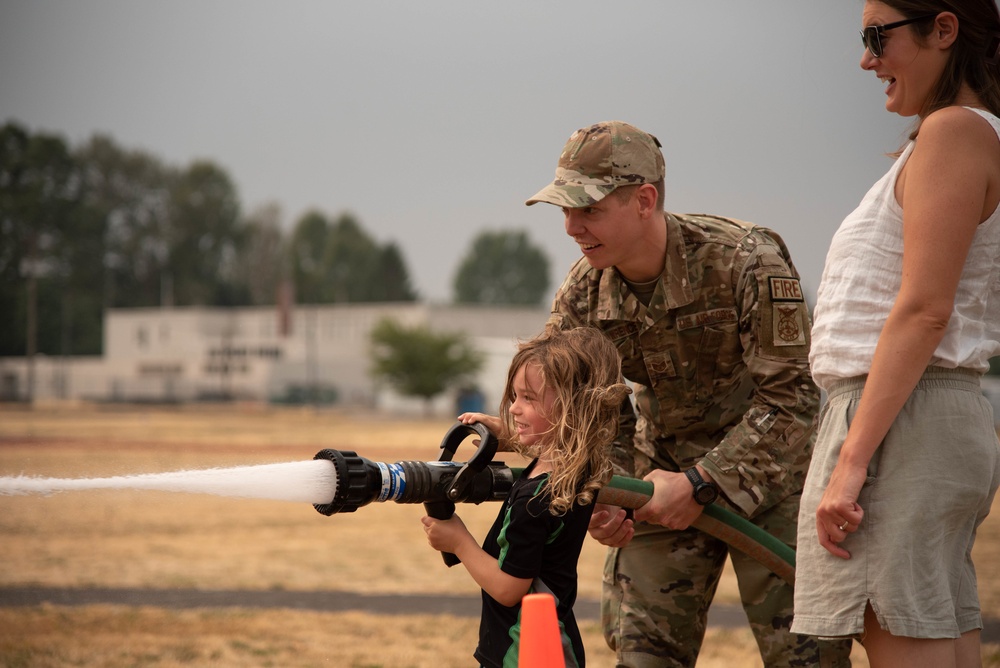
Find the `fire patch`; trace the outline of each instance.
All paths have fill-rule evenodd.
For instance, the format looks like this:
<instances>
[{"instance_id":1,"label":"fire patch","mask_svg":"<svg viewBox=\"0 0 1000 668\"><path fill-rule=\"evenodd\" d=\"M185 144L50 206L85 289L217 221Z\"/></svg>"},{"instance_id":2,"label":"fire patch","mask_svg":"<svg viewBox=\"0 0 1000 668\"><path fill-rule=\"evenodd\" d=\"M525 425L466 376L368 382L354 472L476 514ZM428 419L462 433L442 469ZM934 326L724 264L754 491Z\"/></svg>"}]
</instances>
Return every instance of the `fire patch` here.
<instances>
[{"instance_id":1,"label":"fire patch","mask_svg":"<svg viewBox=\"0 0 1000 668\"><path fill-rule=\"evenodd\" d=\"M807 345L807 326L806 305L799 278L784 276L767 276L766 281L769 289L768 294L769 299L761 305L765 318L765 323L770 320L771 345L777 348Z\"/></svg>"},{"instance_id":2,"label":"fire patch","mask_svg":"<svg viewBox=\"0 0 1000 668\"><path fill-rule=\"evenodd\" d=\"M774 302L805 302L801 287L799 278L779 276L770 276L768 280L770 291L771 300Z\"/></svg>"}]
</instances>

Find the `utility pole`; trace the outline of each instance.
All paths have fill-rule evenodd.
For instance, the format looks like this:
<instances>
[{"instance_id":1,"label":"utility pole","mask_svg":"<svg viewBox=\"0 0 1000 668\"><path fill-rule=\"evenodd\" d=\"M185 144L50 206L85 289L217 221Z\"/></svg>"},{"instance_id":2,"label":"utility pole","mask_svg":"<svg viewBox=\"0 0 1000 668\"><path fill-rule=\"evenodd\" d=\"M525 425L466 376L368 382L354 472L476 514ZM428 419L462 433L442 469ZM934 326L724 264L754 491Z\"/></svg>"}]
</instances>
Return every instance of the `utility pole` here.
<instances>
[{"instance_id":1,"label":"utility pole","mask_svg":"<svg viewBox=\"0 0 1000 668\"><path fill-rule=\"evenodd\" d=\"M28 273L26 318L27 322L26 329L26 348L27 378L26 399L29 404L33 404L35 395L35 357L37 349L37 234L33 232L28 237L28 260L27 267Z\"/></svg>"}]
</instances>

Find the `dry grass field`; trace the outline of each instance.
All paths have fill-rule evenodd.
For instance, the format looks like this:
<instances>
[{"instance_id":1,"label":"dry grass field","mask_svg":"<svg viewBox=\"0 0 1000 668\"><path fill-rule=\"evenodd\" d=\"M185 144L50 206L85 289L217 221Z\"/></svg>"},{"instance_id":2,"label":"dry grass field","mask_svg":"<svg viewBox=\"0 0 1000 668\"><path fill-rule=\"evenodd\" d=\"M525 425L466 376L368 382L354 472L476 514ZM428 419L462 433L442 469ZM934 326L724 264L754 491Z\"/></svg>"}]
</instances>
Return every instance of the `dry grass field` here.
<instances>
[{"instance_id":1,"label":"dry grass field","mask_svg":"<svg viewBox=\"0 0 1000 668\"><path fill-rule=\"evenodd\" d=\"M422 505L372 504L353 513L324 517L307 504L125 489L110 489L31 496L0 496L0 588L24 586L330 592L435 595L479 592L462 568L447 569L426 543L419 521ZM0 666L296 667L300 666L446 668L470 665L479 620L456 616L315 612L288 609L232 608L173 609L125 605L45 606L0 608ZM58 405L31 409L0 405L0 476L103 477L308 460L322 448L352 450L373 461L432 460L451 421L398 419L390 416L243 405L171 408ZM710 629L699 668L761 666L747 628ZM1000 618L1000 512L985 524L976 549L985 611L990 617ZM589 540L580 561L580 597L598 599L604 548ZM589 666L604 668L615 664L594 621L583 623ZM459 512L476 535L483 536L497 510L493 504L459 506ZM727 573L717 600L737 603L733 576ZM1000 645L984 649L985 665L1000 666ZM855 651L855 666L867 666L862 650ZM505 455L511 466L524 463Z\"/></svg>"}]
</instances>

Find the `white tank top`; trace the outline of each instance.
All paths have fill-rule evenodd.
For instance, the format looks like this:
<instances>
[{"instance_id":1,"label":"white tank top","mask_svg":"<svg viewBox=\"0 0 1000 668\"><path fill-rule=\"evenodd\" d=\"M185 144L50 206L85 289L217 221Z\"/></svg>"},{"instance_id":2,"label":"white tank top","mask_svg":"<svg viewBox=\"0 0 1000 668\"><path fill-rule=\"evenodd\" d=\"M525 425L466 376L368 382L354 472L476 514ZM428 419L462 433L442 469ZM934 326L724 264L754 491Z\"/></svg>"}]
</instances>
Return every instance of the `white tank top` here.
<instances>
[{"instance_id":1,"label":"white tank top","mask_svg":"<svg viewBox=\"0 0 1000 668\"><path fill-rule=\"evenodd\" d=\"M886 175L872 187L855 210L845 218L832 240L819 287L814 316L810 361L813 378L825 390L836 380L869 373L877 341L901 285L903 243L902 224L903 211L895 199L894 188L899 173L914 148L911 141ZM928 364L949 368L968 368L982 372L987 371L989 358L1000 354L1000 210L1000 206L977 228L958 286L952 314L943 339ZM985 111L972 109L990 123L1000 139L1000 119Z\"/></svg>"}]
</instances>

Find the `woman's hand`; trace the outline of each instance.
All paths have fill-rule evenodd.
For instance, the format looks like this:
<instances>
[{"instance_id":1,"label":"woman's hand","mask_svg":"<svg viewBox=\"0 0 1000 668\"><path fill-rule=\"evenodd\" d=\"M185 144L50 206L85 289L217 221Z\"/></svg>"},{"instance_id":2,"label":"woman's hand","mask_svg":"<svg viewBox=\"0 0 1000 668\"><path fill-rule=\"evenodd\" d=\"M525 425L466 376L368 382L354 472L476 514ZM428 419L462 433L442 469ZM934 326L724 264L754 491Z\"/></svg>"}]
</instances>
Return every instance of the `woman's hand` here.
<instances>
[{"instance_id":1,"label":"woman's hand","mask_svg":"<svg viewBox=\"0 0 1000 668\"><path fill-rule=\"evenodd\" d=\"M835 556L845 559L850 559L850 553L839 545L849 534L857 530L864 516L864 511L856 501L865 482L867 474L866 468L838 462L832 474L816 512L816 522L818 538L821 545Z\"/></svg>"}]
</instances>

